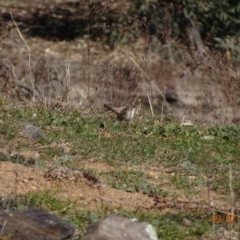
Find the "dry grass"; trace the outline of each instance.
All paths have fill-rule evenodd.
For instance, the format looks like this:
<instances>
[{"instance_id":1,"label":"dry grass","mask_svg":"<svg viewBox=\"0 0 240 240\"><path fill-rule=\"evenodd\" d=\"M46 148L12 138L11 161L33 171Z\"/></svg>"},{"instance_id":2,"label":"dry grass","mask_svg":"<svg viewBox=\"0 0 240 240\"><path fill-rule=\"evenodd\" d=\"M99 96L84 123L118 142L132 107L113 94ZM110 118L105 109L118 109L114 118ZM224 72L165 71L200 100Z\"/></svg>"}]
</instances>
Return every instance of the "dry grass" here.
<instances>
[{"instance_id":1,"label":"dry grass","mask_svg":"<svg viewBox=\"0 0 240 240\"><path fill-rule=\"evenodd\" d=\"M97 23L104 11L109 11L114 16L115 4L95 4L85 17L85 25L88 30L85 40L76 39L70 42L53 42L21 35L21 28L25 28L25 20L34 22L33 27L40 28L39 21L43 13L55 20L60 13L59 9L75 9L79 11L86 10L87 5L70 6L68 1L63 1L61 6L54 8L55 15L48 12L46 8L50 3L43 3L38 6L40 13L39 18L35 18L32 12L28 16L23 12L16 12L14 6L5 4L5 11L10 8L18 21L19 29L10 22L8 26L2 22L2 37L1 44L3 49L1 58L2 78L4 88L2 92L8 92L8 95L17 96L23 99L25 94L27 98L36 97L42 101L44 105L74 105L78 104L89 109L99 109L105 102L114 106L126 105L138 98L146 113L150 109L151 115L162 115L166 112L170 112L180 119L188 119L211 123L237 123L239 118L237 109L239 100L238 92L238 76L237 67L226 56L214 51L207 51L205 55L199 55L192 47L188 49L181 44L172 39L168 28L159 28L155 37L148 32L147 19L132 19L132 23L135 27L135 33L131 35L126 31L122 31L122 45L116 44L112 50L104 43L108 42L101 38L97 41L92 41L92 32L96 31ZM122 15L130 10L128 1L123 1ZM21 6L24 10L27 6L23 1ZM56 29L62 24L60 20ZM6 18L7 12L2 15ZM10 31L14 26L15 30Z\"/></svg>"},{"instance_id":2,"label":"dry grass","mask_svg":"<svg viewBox=\"0 0 240 240\"><path fill-rule=\"evenodd\" d=\"M89 51L89 44L76 47L77 42L71 42L72 46L65 48L64 43L53 43L53 47L49 47L50 42L38 39L27 39L29 45L32 52L31 61L31 78L28 69L28 52L21 52L20 58L13 59L9 57L9 51L2 51L2 80L5 87L2 91L8 92L8 96L13 90L12 96L25 96L31 98L33 92L45 103L51 99L54 104L63 102L69 105L77 103L87 108L91 107L98 108L105 102L115 106L125 105L137 97L146 110L149 109L149 101L153 107L152 112L156 115L161 114L163 105L164 111L172 111L177 117L181 118L185 115L192 120L224 123L236 122L238 118L236 109L238 105L237 71L235 66L230 67L230 61L226 61L225 57L213 53L205 58L193 59L188 53L186 49L179 48L175 53L174 61L178 61L180 56L182 60L177 64L171 64L156 52L166 51L165 47L151 42L155 47L155 51L144 52L145 45L144 41L138 40L133 48L125 48L124 52L119 46L113 51L106 51L99 45L93 45ZM17 40L17 45L8 41L12 46L11 50L15 56L19 56L18 50L24 46L21 40ZM21 91L14 83L15 79L25 84L33 91L26 91L22 86ZM38 50L34 41L39 41L40 47L46 52L41 56L35 55ZM61 52L69 55L66 59L56 57L55 52L57 48ZM70 55L79 52L79 61ZM89 61L82 57L87 53L89 53ZM166 103L164 100L161 92L165 92ZM19 38L12 30L13 38ZM31 82L33 78L34 92ZM14 89L19 92L14 94ZM94 43L89 42L90 46Z\"/></svg>"}]
</instances>

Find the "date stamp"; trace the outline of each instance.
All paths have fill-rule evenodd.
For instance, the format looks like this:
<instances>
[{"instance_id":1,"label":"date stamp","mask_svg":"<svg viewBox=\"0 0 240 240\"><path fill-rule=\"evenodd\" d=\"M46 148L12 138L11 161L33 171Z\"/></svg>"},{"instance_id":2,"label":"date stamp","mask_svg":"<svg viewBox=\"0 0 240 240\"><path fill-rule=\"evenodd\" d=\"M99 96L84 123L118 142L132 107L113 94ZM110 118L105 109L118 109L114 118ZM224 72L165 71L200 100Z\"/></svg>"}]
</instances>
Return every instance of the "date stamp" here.
<instances>
[{"instance_id":1,"label":"date stamp","mask_svg":"<svg viewBox=\"0 0 240 240\"><path fill-rule=\"evenodd\" d=\"M224 216L218 215L212 215L212 222L219 224L224 222L230 224L230 223L234 223L235 219L236 219L236 215L232 214L228 214Z\"/></svg>"}]
</instances>

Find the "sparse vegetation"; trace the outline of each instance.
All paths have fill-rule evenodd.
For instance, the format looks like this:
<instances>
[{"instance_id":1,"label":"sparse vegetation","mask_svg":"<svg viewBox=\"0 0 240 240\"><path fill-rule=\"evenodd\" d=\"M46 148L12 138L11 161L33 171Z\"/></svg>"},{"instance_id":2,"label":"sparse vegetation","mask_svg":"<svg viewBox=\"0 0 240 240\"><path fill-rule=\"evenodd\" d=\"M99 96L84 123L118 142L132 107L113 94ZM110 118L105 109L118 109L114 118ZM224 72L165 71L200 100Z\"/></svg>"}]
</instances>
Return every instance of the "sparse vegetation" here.
<instances>
[{"instance_id":1,"label":"sparse vegetation","mask_svg":"<svg viewBox=\"0 0 240 240\"><path fill-rule=\"evenodd\" d=\"M110 118L97 119L90 114L83 116L76 112L49 110L35 104L34 111L26 106L10 107L8 102L2 98L1 112L6 114L1 114L1 141L5 151L12 152L21 151L30 147L30 151L40 149L39 165L45 170L49 164L53 166L67 166L73 169L83 169L80 159L84 156L95 161L109 165L110 170L112 165L115 167L111 170L100 171L90 167L90 171L98 171L90 173L113 188L133 193L139 192L153 198L172 199L181 199L183 194L190 203L194 199L198 202L208 202L207 191L215 192L214 196L219 193L218 201L225 195L225 201L229 201L230 196L229 189L229 164L232 164L234 179L239 175L239 126L205 127L197 125L180 127L180 123L164 121L161 126L159 119L141 119L137 118L128 125L120 124L116 126ZM120 208L116 211L109 206L104 204L99 208L84 210L74 201L65 202L58 197L58 191L56 187L56 192L49 192L37 194L29 194L19 200L17 207L33 206L41 206L74 223L78 229L82 230L88 225L106 214L114 212L126 216L134 216L151 223L157 228L159 237L166 239L176 238L185 240L189 236L195 238L211 228L211 213L197 213L200 209L196 208L191 212L177 214L177 209L172 213L156 214L156 209L150 213L146 213L146 209L137 209L130 211L124 208ZM24 142L18 140L18 133L25 122L31 122L41 128L47 136L47 141L43 140L36 146L32 145L31 140ZM239 184L235 179L232 186L237 200L239 195ZM192 226L187 227L181 226L182 218L191 218ZM70 144L70 150L67 154L60 150L62 144ZM202 137L210 135L214 139L207 140ZM101 128L100 123L105 120L105 128ZM104 197L104 189L100 196ZM202 193L201 189L205 189Z\"/></svg>"}]
</instances>

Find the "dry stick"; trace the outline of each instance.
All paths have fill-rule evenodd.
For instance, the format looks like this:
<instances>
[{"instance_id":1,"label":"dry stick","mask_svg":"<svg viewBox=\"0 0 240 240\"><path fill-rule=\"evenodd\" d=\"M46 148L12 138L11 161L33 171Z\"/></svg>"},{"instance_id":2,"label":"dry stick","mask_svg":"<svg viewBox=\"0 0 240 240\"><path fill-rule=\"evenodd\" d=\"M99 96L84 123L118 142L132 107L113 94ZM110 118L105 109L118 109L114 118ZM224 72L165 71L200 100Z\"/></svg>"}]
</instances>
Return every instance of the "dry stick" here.
<instances>
[{"instance_id":1,"label":"dry stick","mask_svg":"<svg viewBox=\"0 0 240 240\"><path fill-rule=\"evenodd\" d=\"M69 62L66 66L66 87L64 95L65 100L68 105L69 101L69 97L70 93L69 95L71 89L69 88L71 88L70 83L71 79L70 74L70 64Z\"/></svg>"},{"instance_id":2,"label":"dry stick","mask_svg":"<svg viewBox=\"0 0 240 240\"><path fill-rule=\"evenodd\" d=\"M36 181L36 191L38 195L40 191L40 173L39 168L40 170L39 166L38 161L39 160L35 159L35 167Z\"/></svg>"},{"instance_id":3,"label":"dry stick","mask_svg":"<svg viewBox=\"0 0 240 240\"><path fill-rule=\"evenodd\" d=\"M39 99L41 99L41 95L36 91L25 83L21 82L20 80L16 79L15 82L18 86L18 87L22 88L26 90L31 94Z\"/></svg>"},{"instance_id":4,"label":"dry stick","mask_svg":"<svg viewBox=\"0 0 240 240\"><path fill-rule=\"evenodd\" d=\"M15 175L15 189L14 198L16 201L18 207L18 191L19 187L18 186L19 176L18 172L19 160L19 153L17 156L17 161Z\"/></svg>"},{"instance_id":5,"label":"dry stick","mask_svg":"<svg viewBox=\"0 0 240 240\"><path fill-rule=\"evenodd\" d=\"M210 187L209 174L209 164L208 160L209 162L208 158L205 163L206 163L206 172L207 178L206 182L207 188L207 194L209 210L209 214L212 214L212 218L214 218L214 216L216 216L216 212L214 208L213 202L214 201L211 201ZM215 232L216 226L215 221L212 221L213 225L213 228ZM211 208L212 206L213 207L212 209L214 210L212 211L211 212ZM212 219L214 220L216 219L214 219Z\"/></svg>"},{"instance_id":6,"label":"dry stick","mask_svg":"<svg viewBox=\"0 0 240 240\"><path fill-rule=\"evenodd\" d=\"M28 63L29 61L29 66L30 80L32 84L32 88L35 89L34 84L34 82L31 77L32 76L31 71L31 51L27 43L21 33L14 19L13 18L11 11L10 13L11 17L14 24L16 28L21 39L22 39L24 43L27 48L29 55L28 53L29 57L29 59ZM34 95L33 97L35 97Z\"/></svg>"},{"instance_id":7,"label":"dry stick","mask_svg":"<svg viewBox=\"0 0 240 240\"><path fill-rule=\"evenodd\" d=\"M57 83L58 90L57 94L57 98L63 99L65 97L63 96L62 95L62 88L63 90L62 85L61 83L63 82L59 79L59 75L58 70L55 65L53 68L55 72L54 73L54 77L51 77L51 81L56 81Z\"/></svg>"},{"instance_id":8,"label":"dry stick","mask_svg":"<svg viewBox=\"0 0 240 240\"><path fill-rule=\"evenodd\" d=\"M154 115L153 110L150 98L149 94L146 90L147 97L149 102L150 108L152 115L153 117Z\"/></svg>"},{"instance_id":9,"label":"dry stick","mask_svg":"<svg viewBox=\"0 0 240 240\"><path fill-rule=\"evenodd\" d=\"M111 70L110 69L111 76L109 77L110 83L110 103L113 104L113 91L114 93L113 86L114 86L113 83L113 65L110 65L111 67L110 66Z\"/></svg>"},{"instance_id":10,"label":"dry stick","mask_svg":"<svg viewBox=\"0 0 240 240\"><path fill-rule=\"evenodd\" d=\"M161 118L160 123L161 121L161 125L162 127L163 119L163 112L165 100L165 98L164 96L162 103L161 112ZM165 86L164 88L164 95L165 97Z\"/></svg>"},{"instance_id":11,"label":"dry stick","mask_svg":"<svg viewBox=\"0 0 240 240\"><path fill-rule=\"evenodd\" d=\"M232 224L234 220L235 217L234 212L234 208L235 196L233 188L233 181L232 170L232 166L233 165L229 164L229 185L230 193L231 209L231 214L230 216L226 216L229 218L231 225L230 225L232 229ZM232 239L232 231L230 231L230 239Z\"/></svg>"},{"instance_id":12,"label":"dry stick","mask_svg":"<svg viewBox=\"0 0 240 240\"><path fill-rule=\"evenodd\" d=\"M147 90L146 88L146 92L148 99L149 103L152 116L153 118L154 116L154 114L152 104L150 99L149 94L147 91Z\"/></svg>"},{"instance_id":13,"label":"dry stick","mask_svg":"<svg viewBox=\"0 0 240 240\"><path fill-rule=\"evenodd\" d=\"M18 27L14 19L13 18L11 11L10 13L11 17L14 24L15 25L18 32L21 38L25 44L30 54L30 51L31 53L30 49L27 44L20 31L18 28Z\"/></svg>"},{"instance_id":14,"label":"dry stick","mask_svg":"<svg viewBox=\"0 0 240 240\"><path fill-rule=\"evenodd\" d=\"M66 72L66 90L64 87L64 91L67 91L63 94L66 94L66 98L65 100L68 105L70 98L70 92L72 87L71 86L71 82L70 67L69 52L69 44L67 43L68 46L67 51L67 57Z\"/></svg>"},{"instance_id":15,"label":"dry stick","mask_svg":"<svg viewBox=\"0 0 240 240\"><path fill-rule=\"evenodd\" d=\"M31 70L31 51L27 43L21 33L14 19L13 18L11 11L10 13L11 17L14 24L17 30L20 37L23 41L28 50L29 56L29 66L30 80L32 84L33 89L35 89L34 86L34 81L32 81L31 75L32 77ZM39 184L38 182L40 181L37 181L37 190L39 190L38 187L39 189ZM37 166L37 161L35 161L35 165ZM38 175L37 178L38 180ZM34 95L33 97L35 97Z\"/></svg>"},{"instance_id":16,"label":"dry stick","mask_svg":"<svg viewBox=\"0 0 240 240\"><path fill-rule=\"evenodd\" d=\"M91 74L90 67L90 53L91 49L92 45L91 47L89 42L90 34L90 26L92 23L93 22L89 22L89 16L91 12L92 12L95 7L95 5L93 5L91 9L89 11L86 16L87 16L87 60L88 68L87 85L87 99L89 103L90 101L90 72Z\"/></svg>"},{"instance_id":17,"label":"dry stick","mask_svg":"<svg viewBox=\"0 0 240 240\"><path fill-rule=\"evenodd\" d=\"M44 69L44 71L47 71L47 82L49 90L48 93L48 98L46 98L51 100L47 101L48 105L49 104L54 101L52 99L51 97L52 95L50 88L51 71L50 67L50 63L49 54L46 55L48 56L44 59L45 61L45 65L47 62L47 69ZM45 91L44 90L44 94L42 95L46 96L47 95ZM56 93L56 96L58 93L60 92Z\"/></svg>"},{"instance_id":18,"label":"dry stick","mask_svg":"<svg viewBox=\"0 0 240 240\"><path fill-rule=\"evenodd\" d=\"M157 89L161 95L163 98L164 96L163 92L158 88L158 87L153 80L154 79L152 79L146 74L135 60L130 56L129 57L130 59L136 66L141 72L144 76L145 77L152 83L153 83L153 84ZM124 53L127 54L125 50L123 48Z\"/></svg>"},{"instance_id":19,"label":"dry stick","mask_svg":"<svg viewBox=\"0 0 240 240\"><path fill-rule=\"evenodd\" d=\"M94 19L90 22L89 20L89 16L95 7L95 5L92 6L92 7L86 15L87 17L87 48L87 61L88 69L87 86L87 99L89 103L90 101L90 72L91 74L90 65L90 55L91 49L94 44L93 42L91 45L90 47L90 40L89 42L90 36L90 27L94 21L95 22L101 16L105 9L106 9L107 5L105 5L100 14Z\"/></svg>"},{"instance_id":20,"label":"dry stick","mask_svg":"<svg viewBox=\"0 0 240 240\"><path fill-rule=\"evenodd\" d=\"M134 63L141 72L143 76L147 77L151 82L151 80L145 73L141 68L137 62L130 56L128 54L129 59ZM146 92L149 103L152 116L154 116L153 108L152 105L149 94L147 91L147 86L146 88ZM125 54L127 54L125 50L123 50ZM144 80L144 77L143 78Z\"/></svg>"},{"instance_id":21,"label":"dry stick","mask_svg":"<svg viewBox=\"0 0 240 240\"><path fill-rule=\"evenodd\" d=\"M15 74L11 67L7 64L3 62L2 63L6 68L10 70L12 74L15 81L15 84L17 84L17 86L26 90L31 94L34 96L35 96L40 99L41 97L39 93L35 90L33 89L25 83L20 81L20 80L17 79Z\"/></svg>"},{"instance_id":22,"label":"dry stick","mask_svg":"<svg viewBox=\"0 0 240 240\"><path fill-rule=\"evenodd\" d=\"M5 220L2 226L0 233L0 239L2 235L2 234L7 223L7 221Z\"/></svg>"},{"instance_id":23,"label":"dry stick","mask_svg":"<svg viewBox=\"0 0 240 240\"><path fill-rule=\"evenodd\" d=\"M163 98L164 100L165 98L165 96L162 91L161 91L153 80L154 79L152 79L146 74L135 60L130 56L129 57L129 58L141 72L143 75L145 77L154 85L159 92L160 94ZM152 106L149 96L148 92L147 95L149 102L152 115L153 117L154 115ZM124 53L127 55L126 51L123 48Z\"/></svg>"}]
</instances>

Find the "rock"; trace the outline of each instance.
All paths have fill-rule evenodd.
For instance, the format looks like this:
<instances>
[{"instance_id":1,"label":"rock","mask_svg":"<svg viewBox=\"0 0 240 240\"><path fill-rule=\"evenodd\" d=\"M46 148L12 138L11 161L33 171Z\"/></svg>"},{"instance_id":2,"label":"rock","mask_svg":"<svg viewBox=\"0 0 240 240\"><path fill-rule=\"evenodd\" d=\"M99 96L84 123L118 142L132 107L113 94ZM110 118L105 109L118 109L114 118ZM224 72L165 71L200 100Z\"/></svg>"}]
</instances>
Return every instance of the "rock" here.
<instances>
[{"instance_id":1,"label":"rock","mask_svg":"<svg viewBox=\"0 0 240 240\"><path fill-rule=\"evenodd\" d=\"M180 123L181 128L183 126L191 126L194 124L189 120L184 120L184 121Z\"/></svg>"},{"instance_id":2,"label":"rock","mask_svg":"<svg viewBox=\"0 0 240 240\"><path fill-rule=\"evenodd\" d=\"M201 139L206 140L213 140L214 138L214 136L210 136L206 135L206 136L201 137Z\"/></svg>"},{"instance_id":3,"label":"rock","mask_svg":"<svg viewBox=\"0 0 240 240\"><path fill-rule=\"evenodd\" d=\"M74 232L74 228L47 211L39 208L31 208L24 210L0 211L1 238L5 240L44 240L59 240L68 239L72 236Z\"/></svg>"},{"instance_id":4,"label":"rock","mask_svg":"<svg viewBox=\"0 0 240 240\"><path fill-rule=\"evenodd\" d=\"M192 224L191 220L187 219L188 218L183 218L182 223L182 225L187 227L192 225Z\"/></svg>"},{"instance_id":5,"label":"rock","mask_svg":"<svg viewBox=\"0 0 240 240\"><path fill-rule=\"evenodd\" d=\"M227 230L223 227L221 227L216 230L207 232L202 236L201 240L216 240L214 239L223 240L227 240L229 239L234 240L238 240L239 238L239 232L234 231L233 229L229 230Z\"/></svg>"},{"instance_id":6,"label":"rock","mask_svg":"<svg viewBox=\"0 0 240 240\"><path fill-rule=\"evenodd\" d=\"M86 231L80 239L83 240L125 240L158 240L157 235L152 225L148 223L144 222L140 222L136 219L129 219L124 217L118 216L110 215L95 223L89 227L88 227Z\"/></svg>"},{"instance_id":7,"label":"rock","mask_svg":"<svg viewBox=\"0 0 240 240\"><path fill-rule=\"evenodd\" d=\"M24 135L30 139L30 140L37 141L41 139L45 139L46 137L41 131L39 128L31 124L27 124L23 129L23 135Z\"/></svg>"}]
</instances>

